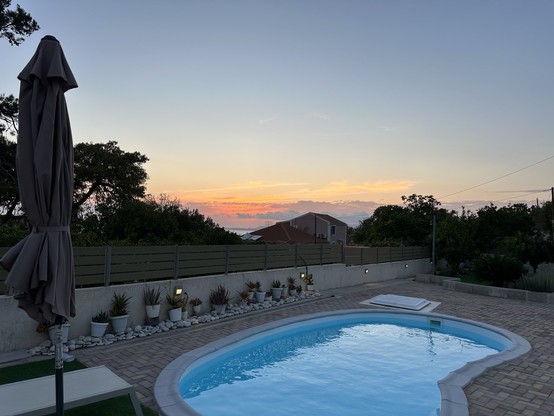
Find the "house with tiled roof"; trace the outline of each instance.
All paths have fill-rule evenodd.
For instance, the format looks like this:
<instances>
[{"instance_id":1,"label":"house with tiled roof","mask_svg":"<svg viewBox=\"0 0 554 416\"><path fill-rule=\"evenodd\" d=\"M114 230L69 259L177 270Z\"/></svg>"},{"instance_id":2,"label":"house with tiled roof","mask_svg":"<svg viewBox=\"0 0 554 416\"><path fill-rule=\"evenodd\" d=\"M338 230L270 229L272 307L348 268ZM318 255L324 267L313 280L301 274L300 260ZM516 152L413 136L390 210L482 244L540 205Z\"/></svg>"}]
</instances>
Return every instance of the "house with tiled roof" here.
<instances>
[{"instance_id":1,"label":"house with tiled roof","mask_svg":"<svg viewBox=\"0 0 554 416\"><path fill-rule=\"evenodd\" d=\"M315 238L324 240L330 243L341 243L345 244L347 241L347 233L348 225L345 223L329 215L310 212L292 219L288 222L291 226L312 236L312 243Z\"/></svg>"},{"instance_id":2,"label":"house with tiled roof","mask_svg":"<svg viewBox=\"0 0 554 416\"><path fill-rule=\"evenodd\" d=\"M263 242L269 242L293 244L322 243L346 243L347 233L347 224L329 215L310 212L288 221L279 222L271 226L254 231L243 236L243 240Z\"/></svg>"},{"instance_id":3,"label":"house with tiled roof","mask_svg":"<svg viewBox=\"0 0 554 416\"><path fill-rule=\"evenodd\" d=\"M251 232L247 235L243 236L243 239L251 241L262 242L284 243L287 244L299 244L314 243L314 236L306 233L291 226L287 220L283 222L279 222L271 226L267 227ZM316 237L316 243L326 243L327 241Z\"/></svg>"}]
</instances>

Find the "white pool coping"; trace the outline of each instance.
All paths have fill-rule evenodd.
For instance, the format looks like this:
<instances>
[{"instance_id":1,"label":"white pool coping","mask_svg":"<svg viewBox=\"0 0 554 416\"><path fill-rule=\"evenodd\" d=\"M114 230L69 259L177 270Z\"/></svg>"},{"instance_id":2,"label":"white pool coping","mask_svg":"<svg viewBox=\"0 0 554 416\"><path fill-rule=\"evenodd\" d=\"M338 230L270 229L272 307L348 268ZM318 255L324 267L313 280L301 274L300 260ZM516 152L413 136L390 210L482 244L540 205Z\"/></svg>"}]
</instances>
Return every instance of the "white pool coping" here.
<instances>
[{"instance_id":1,"label":"white pool coping","mask_svg":"<svg viewBox=\"0 0 554 416\"><path fill-rule=\"evenodd\" d=\"M287 325L300 326L314 320L323 321L346 315L370 316L380 319L389 317L421 323L438 322L447 322L449 326L472 330L475 334L480 332L497 339L507 339L512 345L502 351L465 364L437 382L441 395L440 416L469 416L468 403L463 388L488 369L523 356L531 350L531 346L526 339L508 330L475 321L439 314L413 311L350 309L310 314L283 319L240 331L183 354L168 365L159 375L154 386L154 395L157 408L162 416L197 416L201 415L184 401L179 390L179 383L185 370L202 364L214 352L225 351L236 347L245 342L266 336L268 332L275 332Z\"/></svg>"}]
</instances>

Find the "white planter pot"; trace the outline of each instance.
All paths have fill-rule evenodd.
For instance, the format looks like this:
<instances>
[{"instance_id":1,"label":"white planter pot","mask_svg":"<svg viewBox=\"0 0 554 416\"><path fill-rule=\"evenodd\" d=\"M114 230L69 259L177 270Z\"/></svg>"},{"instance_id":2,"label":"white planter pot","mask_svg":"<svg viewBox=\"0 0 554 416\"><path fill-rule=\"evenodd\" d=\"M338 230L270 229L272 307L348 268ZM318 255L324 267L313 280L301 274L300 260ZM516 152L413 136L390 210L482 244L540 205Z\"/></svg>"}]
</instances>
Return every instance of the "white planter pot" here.
<instances>
[{"instance_id":1,"label":"white planter pot","mask_svg":"<svg viewBox=\"0 0 554 416\"><path fill-rule=\"evenodd\" d=\"M108 324L109 323L105 323L93 322L91 320L91 337L98 338L99 338L103 337L106 331Z\"/></svg>"},{"instance_id":2,"label":"white planter pot","mask_svg":"<svg viewBox=\"0 0 554 416\"><path fill-rule=\"evenodd\" d=\"M150 319L158 317L160 312L160 304L156 304L158 305L145 305L147 317Z\"/></svg>"},{"instance_id":3,"label":"white planter pot","mask_svg":"<svg viewBox=\"0 0 554 416\"><path fill-rule=\"evenodd\" d=\"M297 290L295 289L289 289L289 296L296 296L297 294Z\"/></svg>"},{"instance_id":4,"label":"white planter pot","mask_svg":"<svg viewBox=\"0 0 554 416\"><path fill-rule=\"evenodd\" d=\"M263 303L263 302L265 298L265 292L256 292L256 299L258 303Z\"/></svg>"},{"instance_id":5,"label":"white planter pot","mask_svg":"<svg viewBox=\"0 0 554 416\"><path fill-rule=\"evenodd\" d=\"M123 315L121 316L114 316L110 317L110 319L112 327L114 333L122 333L126 331L129 315Z\"/></svg>"},{"instance_id":6,"label":"white planter pot","mask_svg":"<svg viewBox=\"0 0 554 416\"><path fill-rule=\"evenodd\" d=\"M306 290L309 291L313 291L314 289L314 285L307 285Z\"/></svg>"},{"instance_id":7,"label":"white planter pot","mask_svg":"<svg viewBox=\"0 0 554 416\"><path fill-rule=\"evenodd\" d=\"M173 322L177 322L181 320L182 318L182 308L173 308L175 309L170 309L168 312L169 316L169 320Z\"/></svg>"},{"instance_id":8,"label":"white planter pot","mask_svg":"<svg viewBox=\"0 0 554 416\"><path fill-rule=\"evenodd\" d=\"M224 304L222 305L213 305L214 309L218 315L222 315L224 314L226 309L226 305Z\"/></svg>"},{"instance_id":9,"label":"white planter pot","mask_svg":"<svg viewBox=\"0 0 554 416\"><path fill-rule=\"evenodd\" d=\"M62 324L62 343L67 343L68 339L69 331L71 324L67 323L66 324ZM53 325L48 328L49 337L51 342L54 343L56 335L57 325Z\"/></svg>"},{"instance_id":10,"label":"white planter pot","mask_svg":"<svg viewBox=\"0 0 554 416\"><path fill-rule=\"evenodd\" d=\"M250 291L248 292L249 294L248 299L250 300L254 299L255 295L256 292L254 291Z\"/></svg>"},{"instance_id":11,"label":"white planter pot","mask_svg":"<svg viewBox=\"0 0 554 416\"><path fill-rule=\"evenodd\" d=\"M195 315L200 315L201 311L201 305L196 305L194 306L193 307L193 311Z\"/></svg>"},{"instance_id":12,"label":"white planter pot","mask_svg":"<svg viewBox=\"0 0 554 416\"><path fill-rule=\"evenodd\" d=\"M276 300L276 301L280 299L282 294L283 289L281 288L271 288L272 296L272 298Z\"/></svg>"}]
</instances>

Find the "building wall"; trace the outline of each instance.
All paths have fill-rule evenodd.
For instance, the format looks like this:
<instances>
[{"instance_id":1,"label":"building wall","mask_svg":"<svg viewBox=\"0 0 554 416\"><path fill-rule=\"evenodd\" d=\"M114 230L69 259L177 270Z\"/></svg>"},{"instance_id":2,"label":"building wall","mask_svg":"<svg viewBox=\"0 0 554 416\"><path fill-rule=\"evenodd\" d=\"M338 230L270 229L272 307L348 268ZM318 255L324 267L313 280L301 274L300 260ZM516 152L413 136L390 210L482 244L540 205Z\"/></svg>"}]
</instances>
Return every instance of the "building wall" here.
<instances>
[{"instance_id":1,"label":"building wall","mask_svg":"<svg viewBox=\"0 0 554 416\"><path fill-rule=\"evenodd\" d=\"M331 236L331 224L326 220L318 216L314 220L314 215L311 213L307 213L290 221L290 225L295 227L299 230L309 234L314 235L314 227L315 229L315 235L324 234L329 242L335 242L340 241L345 244L347 240L347 226L342 226L336 225L336 234Z\"/></svg>"},{"instance_id":2,"label":"building wall","mask_svg":"<svg viewBox=\"0 0 554 416\"><path fill-rule=\"evenodd\" d=\"M162 289L162 296L173 291L176 286L182 287L190 297L200 297L203 301L203 312L208 312L212 309L208 299L211 290L221 283L227 287L234 298L232 302L237 302L237 293L245 288L245 283L250 280L254 281L259 280L262 284L262 289L268 290L274 280L280 280L282 284L286 284L287 277L292 276L301 284L299 277L304 268L292 268L177 279L144 283L138 283L105 287L76 289L76 303L77 315L70 320L71 326L69 337L74 338L80 335L90 335L90 318L102 310L109 310L110 302L114 292L122 292L131 297L129 326L142 325L146 317L142 291L147 287L158 287ZM309 267L309 271L313 273L316 290L325 290L413 276L419 273L430 273L432 268L428 259L355 266L347 266L343 264L335 264ZM48 335L35 332L37 324L23 311L17 307L17 301L11 296L0 295L0 353L27 349L38 345L48 339ZM160 319L167 319L167 305L162 304Z\"/></svg>"}]
</instances>

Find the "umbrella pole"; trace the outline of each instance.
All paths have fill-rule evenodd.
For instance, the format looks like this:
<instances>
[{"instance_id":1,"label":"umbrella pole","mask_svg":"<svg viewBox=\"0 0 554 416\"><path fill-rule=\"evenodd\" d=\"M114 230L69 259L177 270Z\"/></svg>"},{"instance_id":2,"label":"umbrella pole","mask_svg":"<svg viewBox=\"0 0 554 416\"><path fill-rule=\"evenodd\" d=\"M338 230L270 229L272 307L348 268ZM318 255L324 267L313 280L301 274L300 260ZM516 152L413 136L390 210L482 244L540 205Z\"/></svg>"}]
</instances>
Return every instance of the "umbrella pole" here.
<instances>
[{"instance_id":1,"label":"umbrella pole","mask_svg":"<svg viewBox=\"0 0 554 416\"><path fill-rule=\"evenodd\" d=\"M64 396L63 391L64 387L63 382L63 355L62 332L62 327L61 323L56 325L55 348L55 383L56 405L56 416L63 416L64 412Z\"/></svg>"}]
</instances>

